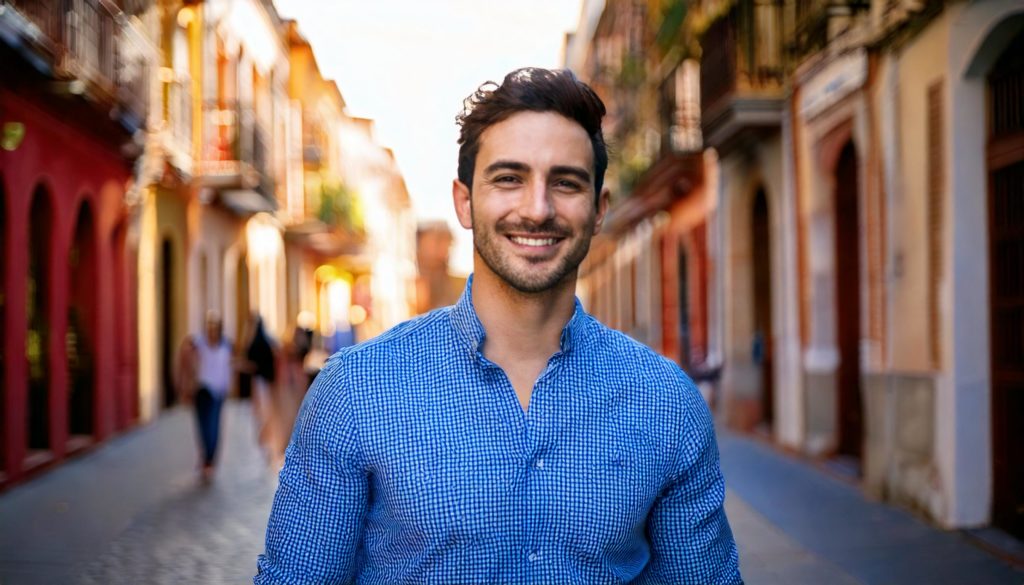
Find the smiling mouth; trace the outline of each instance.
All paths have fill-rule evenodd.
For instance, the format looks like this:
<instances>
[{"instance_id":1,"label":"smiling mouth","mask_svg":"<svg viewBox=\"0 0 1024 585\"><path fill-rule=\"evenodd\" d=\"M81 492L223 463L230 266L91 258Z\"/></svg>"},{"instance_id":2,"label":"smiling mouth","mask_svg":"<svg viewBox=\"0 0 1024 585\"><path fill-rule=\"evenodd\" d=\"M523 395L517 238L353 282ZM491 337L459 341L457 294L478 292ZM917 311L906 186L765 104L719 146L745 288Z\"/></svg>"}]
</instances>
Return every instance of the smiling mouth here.
<instances>
[{"instance_id":1,"label":"smiling mouth","mask_svg":"<svg viewBox=\"0 0 1024 585\"><path fill-rule=\"evenodd\" d=\"M541 247L552 246L558 242L563 238L550 237L538 238L534 237L512 236L507 236L513 243L524 246L533 247Z\"/></svg>"}]
</instances>

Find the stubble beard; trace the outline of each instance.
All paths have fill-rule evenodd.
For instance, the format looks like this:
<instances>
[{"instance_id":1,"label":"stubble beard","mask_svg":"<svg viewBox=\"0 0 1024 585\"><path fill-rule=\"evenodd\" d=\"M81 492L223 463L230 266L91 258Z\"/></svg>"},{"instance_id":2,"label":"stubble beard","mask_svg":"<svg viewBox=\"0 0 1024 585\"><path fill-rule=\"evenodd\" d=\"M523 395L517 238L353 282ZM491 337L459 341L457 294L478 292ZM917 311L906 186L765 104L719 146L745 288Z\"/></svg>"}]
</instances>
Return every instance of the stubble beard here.
<instances>
[{"instance_id":1,"label":"stubble beard","mask_svg":"<svg viewBox=\"0 0 1024 585\"><path fill-rule=\"evenodd\" d=\"M509 286L520 293L535 294L546 292L555 288L576 273L579 266L588 253L597 217L593 215L575 238L571 229L551 221L540 224L498 222L493 229L474 218L473 242L475 250L490 270ZM511 232L517 233L558 234L565 239L562 244L568 243L571 247L560 259L556 259L557 264L548 270L532 269L529 260L521 258L526 267L516 266L511 254L502 254L500 240L506 237L501 234Z\"/></svg>"}]
</instances>

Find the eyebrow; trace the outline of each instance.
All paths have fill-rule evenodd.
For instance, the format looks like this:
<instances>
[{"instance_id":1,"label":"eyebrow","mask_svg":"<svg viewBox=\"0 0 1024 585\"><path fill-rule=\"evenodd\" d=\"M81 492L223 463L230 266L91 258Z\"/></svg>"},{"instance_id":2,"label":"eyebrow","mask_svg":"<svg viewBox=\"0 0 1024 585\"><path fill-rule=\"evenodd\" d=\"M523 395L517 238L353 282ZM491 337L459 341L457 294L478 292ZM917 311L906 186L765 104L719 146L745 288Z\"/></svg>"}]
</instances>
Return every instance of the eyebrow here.
<instances>
[{"instance_id":1,"label":"eyebrow","mask_svg":"<svg viewBox=\"0 0 1024 585\"><path fill-rule=\"evenodd\" d=\"M487 166L484 170L484 174L490 174L500 170L509 170L523 172L528 170L530 168L524 163L505 160L499 160Z\"/></svg>"},{"instance_id":2,"label":"eyebrow","mask_svg":"<svg viewBox=\"0 0 1024 585\"><path fill-rule=\"evenodd\" d=\"M568 175L573 176L586 183L592 183L591 174L585 169L580 167L563 165L552 167L552 174L557 175Z\"/></svg>"},{"instance_id":3,"label":"eyebrow","mask_svg":"<svg viewBox=\"0 0 1024 585\"><path fill-rule=\"evenodd\" d=\"M568 175L573 176L582 181L588 183L592 181L590 172L581 167L566 165L558 165L551 168L551 175ZM508 170L522 172L528 171L529 167L527 164L515 161L503 160L499 160L487 166L484 170L484 174L490 174L502 170Z\"/></svg>"}]
</instances>

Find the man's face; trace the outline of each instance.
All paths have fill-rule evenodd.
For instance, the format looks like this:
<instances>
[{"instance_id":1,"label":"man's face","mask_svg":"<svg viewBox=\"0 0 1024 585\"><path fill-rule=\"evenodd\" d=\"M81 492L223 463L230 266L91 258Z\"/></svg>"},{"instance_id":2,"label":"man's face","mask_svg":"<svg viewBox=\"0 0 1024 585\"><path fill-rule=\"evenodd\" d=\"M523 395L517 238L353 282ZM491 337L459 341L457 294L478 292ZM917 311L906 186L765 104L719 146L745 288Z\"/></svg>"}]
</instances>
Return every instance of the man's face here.
<instances>
[{"instance_id":1,"label":"man's face","mask_svg":"<svg viewBox=\"0 0 1024 585\"><path fill-rule=\"evenodd\" d=\"M456 180L454 190L456 210L463 227L473 229L475 250L485 266L477 266L477 270L487 269L520 292L533 293L545 291L575 279L577 268L587 253L592 236L599 230L607 207L606 193L595 203L593 149L587 133L578 123L553 112L520 112L488 128L481 136L474 172L472 196L466 186Z\"/></svg>"}]
</instances>

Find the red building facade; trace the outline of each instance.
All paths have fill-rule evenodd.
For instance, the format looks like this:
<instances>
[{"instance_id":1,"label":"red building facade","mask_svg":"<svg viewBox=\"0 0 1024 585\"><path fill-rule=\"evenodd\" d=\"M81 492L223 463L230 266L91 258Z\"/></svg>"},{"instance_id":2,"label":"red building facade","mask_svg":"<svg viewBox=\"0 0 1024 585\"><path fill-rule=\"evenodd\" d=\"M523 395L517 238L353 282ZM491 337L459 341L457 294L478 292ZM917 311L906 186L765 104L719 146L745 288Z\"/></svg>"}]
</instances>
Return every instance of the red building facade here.
<instances>
[{"instance_id":1,"label":"red building facade","mask_svg":"<svg viewBox=\"0 0 1024 585\"><path fill-rule=\"evenodd\" d=\"M117 12L96 4L94 36L61 25L83 16L70 9L53 25L43 17L54 13L27 14L8 9L0 25L17 33L0 46L0 126L4 129L0 146L0 308L0 489L130 426L137 415L136 317L128 243L130 209L125 196L132 177L134 134L139 131L147 112L129 90L147 87L137 77L145 72L144 62L132 63L124 21ZM16 36L29 20L52 37Z\"/></svg>"}]
</instances>

